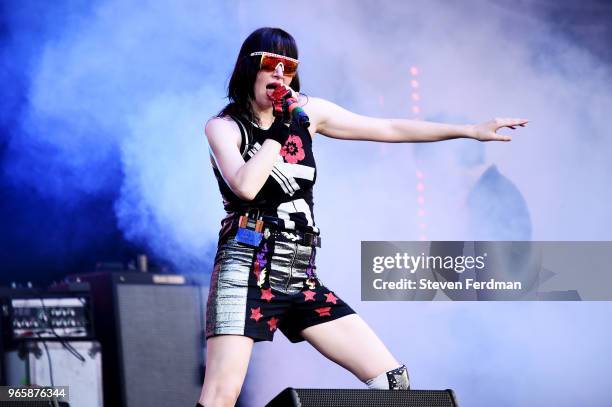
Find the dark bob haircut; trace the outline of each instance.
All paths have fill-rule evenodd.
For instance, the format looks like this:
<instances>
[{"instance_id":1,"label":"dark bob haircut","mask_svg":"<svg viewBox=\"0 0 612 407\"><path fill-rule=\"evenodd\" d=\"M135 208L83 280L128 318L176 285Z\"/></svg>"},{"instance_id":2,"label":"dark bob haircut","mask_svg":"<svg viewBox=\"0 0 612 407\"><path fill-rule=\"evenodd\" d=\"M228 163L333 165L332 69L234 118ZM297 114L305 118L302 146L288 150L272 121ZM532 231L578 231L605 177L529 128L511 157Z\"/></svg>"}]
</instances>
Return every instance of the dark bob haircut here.
<instances>
[{"instance_id":1,"label":"dark bob haircut","mask_svg":"<svg viewBox=\"0 0 612 407\"><path fill-rule=\"evenodd\" d=\"M231 115L242 116L258 124L260 119L253 113L250 100L254 98L253 88L259 69L259 57L250 57L251 52L266 51L298 59L298 50L294 38L284 30L277 28L264 27L256 30L247 37L242 45L233 71L229 81L227 98L229 102L218 115L219 117ZM296 73L291 82L291 86L297 93L300 89L299 75Z\"/></svg>"}]
</instances>

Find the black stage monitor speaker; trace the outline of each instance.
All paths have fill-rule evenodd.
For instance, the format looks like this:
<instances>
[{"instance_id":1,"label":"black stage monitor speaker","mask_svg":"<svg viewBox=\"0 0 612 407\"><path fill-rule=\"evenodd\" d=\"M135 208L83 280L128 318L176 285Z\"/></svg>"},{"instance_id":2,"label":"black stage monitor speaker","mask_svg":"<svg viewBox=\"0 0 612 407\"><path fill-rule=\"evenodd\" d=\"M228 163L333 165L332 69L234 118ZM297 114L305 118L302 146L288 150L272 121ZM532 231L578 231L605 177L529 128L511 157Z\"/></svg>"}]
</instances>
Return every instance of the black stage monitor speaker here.
<instances>
[{"instance_id":1,"label":"black stage monitor speaker","mask_svg":"<svg viewBox=\"0 0 612 407\"><path fill-rule=\"evenodd\" d=\"M64 402L44 401L0 401L0 407L70 407L69 403Z\"/></svg>"},{"instance_id":2,"label":"black stage monitor speaker","mask_svg":"<svg viewBox=\"0 0 612 407\"><path fill-rule=\"evenodd\" d=\"M301 389L287 388L266 405L266 407L391 407L458 407L453 390L444 390L381 390L359 389Z\"/></svg>"},{"instance_id":3,"label":"black stage monitor speaker","mask_svg":"<svg viewBox=\"0 0 612 407\"><path fill-rule=\"evenodd\" d=\"M134 272L97 272L70 276L72 280L90 282L96 330L102 346L103 383L105 406L114 407L160 407L193 405L201 391L204 361L204 341L203 337L204 317L203 287L186 284L183 276Z\"/></svg>"}]
</instances>

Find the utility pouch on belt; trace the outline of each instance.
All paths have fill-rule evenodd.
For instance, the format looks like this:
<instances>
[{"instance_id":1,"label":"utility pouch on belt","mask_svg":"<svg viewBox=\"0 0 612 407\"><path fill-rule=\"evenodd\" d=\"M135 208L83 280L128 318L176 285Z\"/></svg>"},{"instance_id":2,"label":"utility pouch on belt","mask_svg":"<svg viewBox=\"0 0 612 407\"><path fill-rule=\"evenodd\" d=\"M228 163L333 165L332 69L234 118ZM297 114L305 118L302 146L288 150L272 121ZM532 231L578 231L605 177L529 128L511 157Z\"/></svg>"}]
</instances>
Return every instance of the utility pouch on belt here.
<instances>
[{"instance_id":1,"label":"utility pouch on belt","mask_svg":"<svg viewBox=\"0 0 612 407\"><path fill-rule=\"evenodd\" d=\"M258 248L264 234L262 233L263 227L263 221L260 219L253 219L248 217L248 215L242 215L239 219L239 227L236 236L236 240L237 242L248 246Z\"/></svg>"}]
</instances>

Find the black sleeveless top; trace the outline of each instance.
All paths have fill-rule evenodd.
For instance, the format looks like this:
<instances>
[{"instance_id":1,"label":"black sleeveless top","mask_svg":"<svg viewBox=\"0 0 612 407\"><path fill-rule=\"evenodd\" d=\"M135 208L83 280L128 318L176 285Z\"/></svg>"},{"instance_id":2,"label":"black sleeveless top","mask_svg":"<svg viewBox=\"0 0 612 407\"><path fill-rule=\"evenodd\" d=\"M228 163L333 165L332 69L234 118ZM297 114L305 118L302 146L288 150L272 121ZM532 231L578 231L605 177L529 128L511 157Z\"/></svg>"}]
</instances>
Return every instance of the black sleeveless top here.
<instances>
[{"instance_id":1,"label":"black sleeveless top","mask_svg":"<svg viewBox=\"0 0 612 407\"><path fill-rule=\"evenodd\" d=\"M313 210L313 186L316 180L316 165L312 150L312 139L309 130L293 122L290 127L290 135L287 141L280 151L270 175L261 189L252 201L245 201L234 194L226 183L218 169L213 164L213 170L219 186L227 216L221 221L220 242L236 233L239 217L250 210L252 214L258 210L264 221L273 224L282 229L296 229L319 234L319 230L315 225ZM245 162L255 155L265 140L266 130L260 129L242 117L230 116L238 124L241 134L241 141L240 150Z\"/></svg>"}]
</instances>

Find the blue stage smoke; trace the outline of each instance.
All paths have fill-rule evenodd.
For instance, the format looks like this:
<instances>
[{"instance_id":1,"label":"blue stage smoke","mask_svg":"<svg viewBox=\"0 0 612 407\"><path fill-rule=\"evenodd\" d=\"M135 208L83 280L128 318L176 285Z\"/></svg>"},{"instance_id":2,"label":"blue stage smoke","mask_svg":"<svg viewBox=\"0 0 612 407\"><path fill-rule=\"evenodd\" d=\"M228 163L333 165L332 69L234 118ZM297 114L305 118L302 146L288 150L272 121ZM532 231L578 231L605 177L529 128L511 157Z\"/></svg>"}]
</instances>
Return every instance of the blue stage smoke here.
<instances>
[{"instance_id":1,"label":"blue stage smoke","mask_svg":"<svg viewBox=\"0 0 612 407\"><path fill-rule=\"evenodd\" d=\"M473 141L460 140L421 147L337 141L315 136L314 146L319 172L315 194L315 216L327 243L317 256L319 275L369 322L396 356L409 366L416 387L454 387L465 405L546 405L605 405L612 395L603 381L611 367L609 360L610 314L607 304L521 304L362 303L359 299L359 244L361 240L416 240L419 236L414 172L417 158L426 176L428 239L472 239L476 233L465 226L468 196L491 165L511 183L517 204L487 220L488 239L503 238L504 217L528 219L515 233L538 240L607 240L611 239L612 145L608 121L612 105L610 66L563 34L567 27L546 17L539 2L470 2L458 4L440 1L388 2L317 1L298 5L240 1L138 1L102 0L2 3L1 68L3 92L0 112L3 198L0 209L11 229L1 240L4 259L12 250L30 254L30 258L74 266L74 258L108 238L121 236L171 264L176 271L197 273L206 281L222 213L221 200L210 168L203 126L224 105L225 87L242 40L256 27L281 26L298 39L304 92L324 97L359 113L388 117L410 117L410 66L419 66L421 102L424 119L471 123L498 116L525 117L532 121L525 129L502 131L515 137L512 143L489 143L472 148ZM359 386L354 378L304 345L290 345L284 340L257 348L245 393L261 406L285 386ZM478 203L495 201L491 188L478 188ZM471 160L460 156L468 149Z\"/></svg>"}]
</instances>

